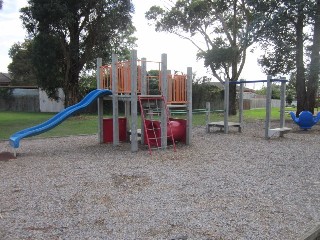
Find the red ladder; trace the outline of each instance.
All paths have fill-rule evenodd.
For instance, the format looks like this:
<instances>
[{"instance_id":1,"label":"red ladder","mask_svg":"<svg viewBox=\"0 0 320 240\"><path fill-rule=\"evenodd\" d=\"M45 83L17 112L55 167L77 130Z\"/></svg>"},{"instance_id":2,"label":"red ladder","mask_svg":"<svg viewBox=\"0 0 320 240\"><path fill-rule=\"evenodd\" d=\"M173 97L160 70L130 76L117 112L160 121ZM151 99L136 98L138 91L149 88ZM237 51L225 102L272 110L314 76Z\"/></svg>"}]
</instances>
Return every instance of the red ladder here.
<instances>
[{"instance_id":1,"label":"red ladder","mask_svg":"<svg viewBox=\"0 0 320 240\"><path fill-rule=\"evenodd\" d=\"M142 121L143 121L144 133L143 135L148 145L149 153L152 154L151 149L162 149L161 142L163 137L164 137L171 142L175 151L176 151L176 147L173 134L171 123L169 116L169 111L164 96L160 95L139 95L138 98L140 105ZM167 122L167 136L161 136L161 125L160 121L161 113L165 113L165 118Z\"/></svg>"}]
</instances>

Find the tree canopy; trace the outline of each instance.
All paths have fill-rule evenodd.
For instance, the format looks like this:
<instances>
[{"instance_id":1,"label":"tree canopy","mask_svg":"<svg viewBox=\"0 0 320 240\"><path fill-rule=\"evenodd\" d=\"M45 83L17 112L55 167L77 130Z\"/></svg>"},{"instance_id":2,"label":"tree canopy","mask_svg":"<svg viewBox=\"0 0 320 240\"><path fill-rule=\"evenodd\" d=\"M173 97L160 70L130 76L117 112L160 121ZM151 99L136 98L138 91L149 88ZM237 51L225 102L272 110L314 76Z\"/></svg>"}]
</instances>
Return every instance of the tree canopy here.
<instances>
[{"instance_id":1,"label":"tree canopy","mask_svg":"<svg viewBox=\"0 0 320 240\"><path fill-rule=\"evenodd\" d=\"M146 13L146 17L155 27L156 31L163 31L175 34L184 39L190 40L198 50L198 57L204 60L205 66L210 68L213 76L221 82L225 81L220 74L221 73L232 81L237 81L243 69L246 59L247 51L250 46L257 41L260 34L266 26L266 22L261 20L265 18L265 13L257 12L247 1L231 0L179 0L169 8L165 9L158 6L154 6ZM235 85L230 86L230 114L236 114L236 92Z\"/></svg>"},{"instance_id":2,"label":"tree canopy","mask_svg":"<svg viewBox=\"0 0 320 240\"><path fill-rule=\"evenodd\" d=\"M25 86L36 86L37 84L34 68L32 64L32 40L26 40L25 42L21 43L16 43L11 47L9 51L9 55L12 60L12 62L8 65L8 69L12 77L12 84L14 85Z\"/></svg>"},{"instance_id":3,"label":"tree canopy","mask_svg":"<svg viewBox=\"0 0 320 240\"><path fill-rule=\"evenodd\" d=\"M297 1L283 0L279 1L271 0L267 1L263 0L258 1L254 1L255 6L258 11L269 11L271 24L266 30L261 40L261 45L265 51L259 62L263 66L266 73L272 75L281 74L288 74L295 73L295 83L297 102L297 115L304 110L308 110L314 112L316 93L318 88L319 74L320 26L320 1L307 1L301 0Z\"/></svg>"},{"instance_id":4,"label":"tree canopy","mask_svg":"<svg viewBox=\"0 0 320 240\"><path fill-rule=\"evenodd\" d=\"M54 97L57 88L62 87L65 93L67 106L74 104L79 101L79 75L82 70L93 68L96 57L102 57L104 61L109 62L111 57L111 51L123 56L129 54L129 49L134 45L135 39L132 35L135 30L132 24L132 19L133 7L129 0L94 0L90 1L82 0L28 0L29 5L21 10L21 18L28 33L33 39L32 54L32 61L38 81L40 87L47 91L50 97Z\"/></svg>"}]
</instances>

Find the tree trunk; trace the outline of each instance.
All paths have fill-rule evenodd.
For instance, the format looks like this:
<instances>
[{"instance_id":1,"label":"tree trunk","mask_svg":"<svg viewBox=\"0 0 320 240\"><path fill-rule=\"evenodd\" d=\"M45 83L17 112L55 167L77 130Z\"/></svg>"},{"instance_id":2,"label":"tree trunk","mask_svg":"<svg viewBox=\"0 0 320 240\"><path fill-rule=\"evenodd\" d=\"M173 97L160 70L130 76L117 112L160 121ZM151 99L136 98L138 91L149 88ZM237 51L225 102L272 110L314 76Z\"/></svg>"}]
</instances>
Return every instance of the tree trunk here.
<instances>
[{"instance_id":1,"label":"tree trunk","mask_svg":"<svg viewBox=\"0 0 320 240\"><path fill-rule=\"evenodd\" d=\"M236 90L237 84L230 84L229 87L229 115L236 115L237 113L236 94Z\"/></svg>"},{"instance_id":2,"label":"tree trunk","mask_svg":"<svg viewBox=\"0 0 320 240\"><path fill-rule=\"evenodd\" d=\"M296 35L297 39L296 46L296 66L297 70L296 77L296 82L297 104L297 108L296 115L298 116L300 112L306 110L307 108L306 88L305 81L305 71L303 59L303 33L304 19L305 17L303 11L303 6L299 5L298 10L298 16L296 26L295 24L296 30Z\"/></svg>"},{"instance_id":3,"label":"tree trunk","mask_svg":"<svg viewBox=\"0 0 320 240\"><path fill-rule=\"evenodd\" d=\"M317 0L317 1L314 25L313 42L311 56L310 69L308 82L307 87L308 111L312 112L314 115L314 109L316 106L316 101L318 86L319 76L320 60L319 62L320 40L320 0Z\"/></svg>"},{"instance_id":4,"label":"tree trunk","mask_svg":"<svg viewBox=\"0 0 320 240\"><path fill-rule=\"evenodd\" d=\"M69 28L70 32L69 54L70 62L69 60L70 65L69 72L68 70L67 76L68 78L66 82L67 82L67 87L66 106L70 106L75 104L79 102L79 75L81 70L80 63L80 51L79 53L80 46L80 42L79 37L80 39L79 25L78 21L74 20L76 21L72 23Z\"/></svg>"},{"instance_id":5,"label":"tree trunk","mask_svg":"<svg viewBox=\"0 0 320 240\"><path fill-rule=\"evenodd\" d=\"M70 106L75 104L79 102L79 85L78 81L79 77L79 71L76 69L72 67L71 68L68 75L69 75L68 89L68 93L67 100L68 98L67 105L68 106Z\"/></svg>"},{"instance_id":6,"label":"tree trunk","mask_svg":"<svg viewBox=\"0 0 320 240\"><path fill-rule=\"evenodd\" d=\"M233 56L231 69L232 73L232 77L231 77L230 81L237 81L238 69L238 58L237 39L237 26L236 28L237 22L237 1L233 1L233 18L232 37L233 42L232 40L231 46L233 50ZM230 84L229 89L229 115L235 115L237 114L236 101L236 84Z\"/></svg>"}]
</instances>

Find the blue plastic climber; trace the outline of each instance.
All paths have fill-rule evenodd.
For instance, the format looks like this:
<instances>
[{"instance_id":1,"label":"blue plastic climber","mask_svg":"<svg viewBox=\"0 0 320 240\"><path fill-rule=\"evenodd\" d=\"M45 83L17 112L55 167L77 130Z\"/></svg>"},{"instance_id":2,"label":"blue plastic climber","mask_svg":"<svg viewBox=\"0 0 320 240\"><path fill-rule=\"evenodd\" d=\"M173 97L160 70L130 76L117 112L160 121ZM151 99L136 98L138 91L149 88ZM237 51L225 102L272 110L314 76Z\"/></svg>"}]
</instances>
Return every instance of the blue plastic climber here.
<instances>
[{"instance_id":1,"label":"blue plastic climber","mask_svg":"<svg viewBox=\"0 0 320 240\"><path fill-rule=\"evenodd\" d=\"M297 118L294 112L290 112L291 117L294 122L302 129L305 130L311 129L313 125L315 125L320 119L320 112L315 116L313 116L311 112L307 111L303 111L299 114L299 118L298 116Z\"/></svg>"}]
</instances>

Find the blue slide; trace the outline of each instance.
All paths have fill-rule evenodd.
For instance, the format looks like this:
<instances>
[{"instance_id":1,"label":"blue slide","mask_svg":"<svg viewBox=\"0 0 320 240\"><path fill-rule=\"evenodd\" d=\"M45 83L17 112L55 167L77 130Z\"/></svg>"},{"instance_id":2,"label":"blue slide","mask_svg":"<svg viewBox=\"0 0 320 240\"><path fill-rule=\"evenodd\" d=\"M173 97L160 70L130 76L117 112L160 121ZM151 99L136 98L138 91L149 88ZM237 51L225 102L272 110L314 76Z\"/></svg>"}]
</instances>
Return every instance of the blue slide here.
<instances>
[{"instance_id":1,"label":"blue slide","mask_svg":"<svg viewBox=\"0 0 320 240\"><path fill-rule=\"evenodd\" d=\"M18 149L20 140L23 138L34 136L50 130L58 125L69 117L78 112L82 110L88 106L98 98L103 96L106 95L112 95L112 91L108 90L97 89L92 91L88 94L78 103L65 109L57 114L55 116L43 123L30 128L25 129L18 132L17 132L10 137L9 141L11 146Z\"/></svg>"}]
</instances>

